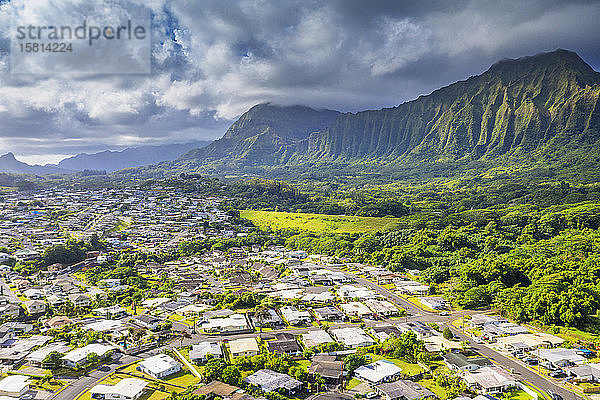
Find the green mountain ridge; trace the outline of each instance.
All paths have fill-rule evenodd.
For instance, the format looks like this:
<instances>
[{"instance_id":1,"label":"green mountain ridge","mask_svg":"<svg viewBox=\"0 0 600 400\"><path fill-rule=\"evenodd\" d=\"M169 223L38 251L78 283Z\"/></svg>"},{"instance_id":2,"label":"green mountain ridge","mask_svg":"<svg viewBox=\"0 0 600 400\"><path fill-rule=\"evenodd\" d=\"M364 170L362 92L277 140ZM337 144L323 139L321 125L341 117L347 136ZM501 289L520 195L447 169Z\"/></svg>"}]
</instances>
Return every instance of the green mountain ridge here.
<instances>
[{"instance_id":1,"label":"green mountain ridge","mask_svg":"<svg viewBox=\"0 0 600 400\"><path fill-rule=\"evenodd\" d=\"M596 72L575 53L563 49L513 60L503 60L493 65L485 72L442 88L396 107L352 113L340 113L329 110L314 110L303 106L283 107L266 104L256 105L234 123L223 137L205 148L194 150L169 165L170 169L188 169L215 174L231 172L278 175L324 167L334 173L335 168L365 171L393 172L419 167L446 170L447 174L470 165L483 166L487 169L500 167L507 168L526 165L553 169L578 168L584 173L590 169L600 177L598 150L600 137L600 73ZM582 163L572 163L576 159Z\"/></svg>"}]
</instances>

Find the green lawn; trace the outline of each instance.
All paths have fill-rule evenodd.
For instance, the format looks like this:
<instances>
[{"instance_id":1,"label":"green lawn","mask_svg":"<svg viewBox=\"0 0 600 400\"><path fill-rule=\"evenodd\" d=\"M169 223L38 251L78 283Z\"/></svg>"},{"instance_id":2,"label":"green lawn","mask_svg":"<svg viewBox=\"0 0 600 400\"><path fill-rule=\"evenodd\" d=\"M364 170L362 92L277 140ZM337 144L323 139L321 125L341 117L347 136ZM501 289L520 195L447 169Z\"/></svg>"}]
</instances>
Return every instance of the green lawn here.
<instances>
[{"instance_id":1,"label":"green lawn","mask_svg":"<svg viewBox=\"0 0 600 400\"><path fill-rule=\"evenodd\" d=\"M396 365L401 368L404 374L412 376L417 374L423 371L423 368L416 364L412 364L405 361L405 360L382 356L371 353L367 353L371 356L373 362L375 362L385 358L387 360L392 362Z\"/></svg>"},{"instance_id":2,"label":"green lawn","mask_svg":"<svg viewBox=\"0 0 600 400\"><path fill-rule=\"evenodd\" d=\"M282 229L295 229L314 232L353 233L360 233L372 231L381 231L394 229L400 225L400 218L366 217L334 215L264 211L246 210L240 211L241 217L251 220L256 225L262 228L270 228L275 230Z\"/></svg>"},{"instance_id":3,"label":"green lawn","mask_svg":"<svg viewBox=\"0 0 600 400\"><path fill-rule=\"evenodd\" d=\"M361 383L361 381L355 378L353 378L347 383L346 390L354 389L353 388L357 386Z\"/></svg>"}]
</instances>

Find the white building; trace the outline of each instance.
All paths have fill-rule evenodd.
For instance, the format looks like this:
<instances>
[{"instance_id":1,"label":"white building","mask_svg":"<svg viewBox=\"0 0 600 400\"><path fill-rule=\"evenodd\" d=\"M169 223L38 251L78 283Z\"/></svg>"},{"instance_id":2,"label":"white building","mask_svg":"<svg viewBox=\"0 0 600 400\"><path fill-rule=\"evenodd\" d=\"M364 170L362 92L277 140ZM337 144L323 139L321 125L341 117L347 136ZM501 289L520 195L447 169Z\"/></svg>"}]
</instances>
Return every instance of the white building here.
<instances>
[{"instance_id":1,"label":"white building","mask_svg":"<svg viewBox=\"0 0 600 400\"><path fill-rule=\"evenodd\" d=\"M288 323L292 325L299 325L311 323L312 319L308 311L298 311L295 307L291 306L285 306L280 308L280 312Z\"/></svg>"},{"instance_id":2,"label":"white building","mask_svg":"<svg viewBox=\"0 0 600 400\"><path fill-rule=\"evenodd\" d=\"M215 342L201 342L201 343L193 345L189 353L189 357L191 361L196 362L201 361L205 361L209 355L215 358L222 358L223 356L221 347L219 343Z\"/></svg>"},{"instance_id":3,"label":"white building","mask_svg":"<svg viewBox=\"0 0 600 400\"><path fill-rule=\"evenodd\" d=\"M373 313L368 307L363 304L359 302L350 302L348 303L344 303L339 305L342 311L347 315L352 318L373 318Z\"/></svg>"},{"instance_id":4,"label":"white building","mask_svg":"<svg viewBox=\"0 0 600 400\"><path fill-rule=\"evenodd\" d=\"M147 374L157 379L161 379L172 374L179 372L181 369L181 365L171 357L165 354L160 354L144 360L145 361L140 362L137 368L138 370Z\"/></svg>"},{"instance_id":5,"label":"white building","mask_svg":"<svg viewBox=\"0 0 600 400\"><path fill-rule=\"evenodd\" d=\"M375 342L364 330L358 327L346 327L348 328L336 329L331 331L331 333L335 339L339 342L343 343L346 347L353 348L364 347L373 345Z\"/></svg>"},{"instance_id":6,"label":"white building","mask_svg":"<svg viewBox=\"0 0 600 400\"><path fill-rule=\"evenodd\" d=\"M251 337L252 338L243 338L235 340L229 342L230 351L233 357L246 356L253 356L258 354L260 350L256 341L256 339Z\"/></svg>"},{"instance_id":7,"label":"white building","mask_svg":"<svg viewBox=\"0 0 600 400\"><path fill-rule=\"evenodd\" d=\"M517 385L515 378L511 374L496 366L490 366L488 367L484 367L472 372L465 372L464 378L468 388L481 394L491 394L503 392Z\"/></svg>"},{"instance_id":8,"label":"white building","mask_svg":"<svg viewBox=\"0 0 600 400\"><path fill-rule=\"evenodd\" d=\"M92 353L96 354L101 358L107 355L110 351L115 350L113 346L99 344L97 343L93 343L83 347L75 349L67 353L62 357L63 363L65 365L72 368L76 368L81 366L87 363L87 356Z\"/></svg>"},{"instance_id":9,"label":"white building","mask_svg":"<svg viewBox=\"0 0 600 400\"><path fill-rule=\"evenodd\" d=\"M90 391L92 399L109 400L136 400L144 393L147 382L143 380L135 378L126 378L114 385L108 385L100 384L93 387Z\"/></svg>"},{"instance_id":10,"label":"white building","mask_svg":"<svg viewBox=\"0 0 600 400\"><path fill-rule=\"evenodd\" d=\"M383 359L376 362L366 365L361 366L354 371L355 376L359 379L372 385L378 384L391 381L400 376L402 369L390 361Z\"/></svg>"},{"instance_id":11,"label":"white building","mask_svg":"<svg viewBox=\"0 0 600 400\"><path fill-rule=\"evenodd\" d=\"M26 394L29 390L29 377L21 375L10 375L0 381L0 397L8 396L10 398L19 398Z\"/></svg>"},{"instance_id":12,"label":"white building","mask_svg":"<svg viewBox=\"0 0 600 400\"><path fill-rule=\"evenodd\" d=\"M332 337L324 330L313 330L315 331L310 331L302 335L302 339L304 346L308 348L312 347L317 346L324 343L333 343L334 341Z\"/></svg>"}]
</instances>

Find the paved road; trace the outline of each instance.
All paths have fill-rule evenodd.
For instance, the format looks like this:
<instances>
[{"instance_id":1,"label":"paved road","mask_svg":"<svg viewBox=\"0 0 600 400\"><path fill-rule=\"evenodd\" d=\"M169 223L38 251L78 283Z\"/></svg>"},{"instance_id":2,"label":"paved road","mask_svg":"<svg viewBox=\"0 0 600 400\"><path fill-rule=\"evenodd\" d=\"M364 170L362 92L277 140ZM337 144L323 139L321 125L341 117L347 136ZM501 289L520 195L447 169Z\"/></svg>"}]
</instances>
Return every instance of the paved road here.
<instances>
[{"instance_id":1,"label":"paved road","mask_svg":"<svg viewBox=\"0 0 600 400\"><path fill-rule=\"evenodd\" d=\"M537 387L544 390L551 390L561 395L564 400L584 399L582 397L565 389L553 382L551 378L545 378L532 371L519 362L504 355L484 345L476 344L471 338L452 326L448 325L457 337L458 336L462 340L466 340L471 343L471 347L501 366L508 369L513 369L518 377L528 381Z\"/></svg>"},{"instance_id":2,"label":"paved road","mask_svg":"<svg viewBox=\"0 0 600 400\"><path fill-rule=\"evenodd\" d=\"M93 387L96 383L98 381L116 370L115 369L122 365L128 364L141 359L143 357L137 356L133 356L123 355L118 359L104 365L100 368L92 371L76 380L72 382L61 391L49 397L49 400L75 400L79 395Z\"/></svg>"},{"instance_id":3,"label":"paved road","mask_svg":"<svg viewBox=\"0 0 600 400\"><path fill-rule=\"evenodd\" d=\"M466 340L470 342L473 348L505 368L514 370L518 376L543 390L551 390L562 395L564 400L577 400L583 398L555 384L551 379L539 375L518 362L486 346L475 344L471 338L458 331L451 325L451 321L467 314L471 315L481 313L486 311L475 311L469 310L457 312L452 312L451 316L441 316L437 313L423 310L399 296L380 286L363 278L355 277L357 282L371 288L385 297L406 309L409 315L405 320L418 320L424 322L435 322L441 324L447 324L461 340ZM221 336L217 335L195 334L190 338L186 338L182 341L178 338L174 339L168 344L160 348L135 356L124 356L119 360L107 365L109 367L94 371L72 383L65 389L56 395L52 396L49 400L72 400L90 388L99 380L113 372L117 367L158 353L165 349L186 345L196 344L200 342L220 340L224 338L233 339L259 336L258 331L253 333L226 335ZM292 329L280 329L261 334L265 336L283 332L297 335L321 329L315 326L308 326L304 328ZM364 324L368 327L386 325L399 322L387 320L379 321L366 320ZM174 322L174 330L185 330L189 332L189 327L183 324ZM331 329L357 325L349 323L330 324Z\"/></svg>"}]
</instances>

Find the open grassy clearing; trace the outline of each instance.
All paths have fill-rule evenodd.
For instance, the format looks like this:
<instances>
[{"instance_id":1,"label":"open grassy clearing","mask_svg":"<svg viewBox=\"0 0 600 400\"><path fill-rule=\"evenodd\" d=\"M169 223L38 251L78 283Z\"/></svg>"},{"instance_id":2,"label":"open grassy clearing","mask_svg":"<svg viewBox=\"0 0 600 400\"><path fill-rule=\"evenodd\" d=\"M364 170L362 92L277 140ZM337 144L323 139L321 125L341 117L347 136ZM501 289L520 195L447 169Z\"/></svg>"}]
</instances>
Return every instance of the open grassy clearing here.
<instances>
[{"instance_id":1,"label":"open grassy clearing","mask_svg":"<svg viewBox=\"0 0 600 400\"><path fill-rule=\"evenodd\" d=\"M400 218L348 216L300 213L294 213L267 211L242 210L240 213L242 217L248 219L261 228L270 228L274 230L287 229L294 229L306 231L317 232L348 233L361 233L373 231L381 231L390 230L396 228L400 225Z\"/></svg>"}]
</instances>

